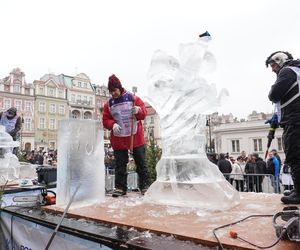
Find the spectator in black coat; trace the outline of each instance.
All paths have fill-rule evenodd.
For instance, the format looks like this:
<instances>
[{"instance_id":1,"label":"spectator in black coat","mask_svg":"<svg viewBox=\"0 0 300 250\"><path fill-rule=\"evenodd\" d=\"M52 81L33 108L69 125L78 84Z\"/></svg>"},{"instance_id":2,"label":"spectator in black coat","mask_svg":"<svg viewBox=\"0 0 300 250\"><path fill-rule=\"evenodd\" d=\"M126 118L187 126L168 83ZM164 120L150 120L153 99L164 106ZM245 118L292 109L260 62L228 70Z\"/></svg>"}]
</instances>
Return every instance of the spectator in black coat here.
<instances>
[{"instance_id":1,"label":"spectator in black coat","mask_svg":"<svg viewBox=\"0 0 300 250\"><path fill-rule=\"evenodd\" d=\"M256 164L254 169L254 173L257 174L255 177L254 181L256 192L262 192L262 183L265 175L267 171L266 170L266 163L257 153L253 153L252 155L255 163Z\"/></svg>"},{"instance_id":2,"label":"spectator in black coat","mask_svg":"<svg viewBox=\"0 0 300 250\"><path fill-rule=\"evenodd\" d=\"M229 160L225 159L225 154L222 153L221 152L220 157L217 164L219 168L220 171L224 174L225 178L229 181L229 177L232 170L232 168L231 164Z\"/></svg>"}]
</instances>

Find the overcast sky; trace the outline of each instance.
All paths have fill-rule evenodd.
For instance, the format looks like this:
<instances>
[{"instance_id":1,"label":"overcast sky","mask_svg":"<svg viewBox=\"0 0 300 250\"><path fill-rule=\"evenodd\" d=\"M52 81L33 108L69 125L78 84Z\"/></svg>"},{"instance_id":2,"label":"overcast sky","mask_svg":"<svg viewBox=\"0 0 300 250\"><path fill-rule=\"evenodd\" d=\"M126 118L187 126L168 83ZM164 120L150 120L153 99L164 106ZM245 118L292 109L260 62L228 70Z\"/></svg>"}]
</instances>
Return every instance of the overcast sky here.
<instances>
[{"instance_id":1,"label":"overcast sky","mask_svg":"<svg viewBox=\"0 0 300 250\"><path fill-rule=\"evenodd\" d=\"M94 84L106 84L109 76L114 73L119 77L125 87L130 90L133 85L138 86L138 93L142 95L151 58L155 50L160 49L175 57L179 56L177 51L179 43L194 42L200 33L209 31L213 39L210 49L217 57L217 69L215 73L215 83L218 89L227 88L231 97L218 111L225 114L231 113L240 118L245 117L254 110L261 112L272 112L273 108L267 97L269 89L275 79L275 75L263 65L267 56L277 50L287 50L296 58L300 57L299 0L207 0L183 1L169 0L108 0L53 0L49 1L35 0L1 0L0 7L1 44L0 49L0 78L5 78L14 67L19 67L25 72L27 82L31 82L47 73L74 75L81 72L86 73Z\"/></svg>"}]
</instances>

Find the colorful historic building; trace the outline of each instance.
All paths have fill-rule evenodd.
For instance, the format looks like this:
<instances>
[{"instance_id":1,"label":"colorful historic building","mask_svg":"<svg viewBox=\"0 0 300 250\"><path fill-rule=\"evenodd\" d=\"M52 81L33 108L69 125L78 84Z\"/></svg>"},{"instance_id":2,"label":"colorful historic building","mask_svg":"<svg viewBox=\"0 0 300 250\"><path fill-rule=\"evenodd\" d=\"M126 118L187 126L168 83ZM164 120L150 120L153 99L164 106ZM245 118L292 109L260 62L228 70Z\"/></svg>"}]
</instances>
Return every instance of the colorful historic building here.
<instances>
[{"instance_id":1,"label":"colorful historic building","mask_svg":"<svg viewBox=\"0 0 300 250\"><path fill-rule=\"evenodd\" d=\"M17 114L21 116L23 122L21 131L19 139L23 149L30 150L34 148L35 125L34 122L34 86L30 83L26 83L25 79L25 75L20 68L14 68L10 74L10 75L0 80L0 112L4 111L11 107L17 107Z\"/></svg>"},{"instance_id":2,"label":"colorful historic building","mask_svg":"<svg viewBox=\"0 0 300 250\"><path fill-rule=\"evenodd\" d=\"M35 87L35 125L36 129L35 138L35 147L38 149L53 150L57 149L57 141L58 121L64 119L69 119L69 110L67 98L67 90L64 84L61 83L59 77L53 74L46 74L39 80L35 80L33 83Z\"/></svg>"},{"instance_id":3,"label":"colorful historic building","mask_svg":"<svg viewBox=\"0 0 300 250\"><path fill-rule=\"evenodd\" d=\"M67 99L69 104L70 110L70 117L77 119L96 119L95 112L95 94L90 80L88 76L84 73L80 73L75 76L68 76L63 74L59 75L60 81L64 84L67 89Z\"/></svg>"}]
</instances>

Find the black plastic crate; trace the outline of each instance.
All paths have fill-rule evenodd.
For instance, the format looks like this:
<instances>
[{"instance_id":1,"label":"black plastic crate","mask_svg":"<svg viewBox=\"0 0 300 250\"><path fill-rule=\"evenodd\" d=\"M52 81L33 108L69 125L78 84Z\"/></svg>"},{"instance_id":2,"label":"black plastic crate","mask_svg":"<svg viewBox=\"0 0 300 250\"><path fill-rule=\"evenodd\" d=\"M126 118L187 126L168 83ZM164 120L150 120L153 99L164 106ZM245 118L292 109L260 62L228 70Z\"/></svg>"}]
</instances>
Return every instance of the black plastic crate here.
<instances>
[{"instance_id":1,"label":"black plastic crate","mask_svg":"<svg viewBox=\"0 0 300 250\"><path fill-rule=\"evenodd\" d=\"M56 167L40 166L39 165L36 170L38 177L38 182L42 184L47 184L52 183L57 181L57 169Z\"/></svg>"}]
</instances>

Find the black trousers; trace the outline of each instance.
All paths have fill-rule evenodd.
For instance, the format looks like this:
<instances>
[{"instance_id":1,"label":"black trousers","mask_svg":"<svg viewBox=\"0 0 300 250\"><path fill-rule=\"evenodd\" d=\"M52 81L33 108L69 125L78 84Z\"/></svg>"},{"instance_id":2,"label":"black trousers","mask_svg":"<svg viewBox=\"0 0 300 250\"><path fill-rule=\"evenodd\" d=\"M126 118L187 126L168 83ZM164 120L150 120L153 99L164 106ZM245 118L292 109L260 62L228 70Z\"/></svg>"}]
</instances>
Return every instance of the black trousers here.
<instances>
[{"instance_id":1,"label":"black trousers","mask_svg":"<svg viewBox=\"0 0 300 250\"><path fill-rule=\"evenodd\" d=\"M286 157L286 162L291 168L291 173L294 184L295 189L300 193L300 125L294 126L296 125L286 125L284 128L283 136L283 140L284 150Z\"/></svg>"},{"instance_id":2,"label":"black trousers","mask_svg":"<svg viewBox=\"0 0 300 250\"><path fill-rule=\"evenodd\" d=\"M116 160L115 177L115 187L122 190L127 191L127 166L129 158L128 154L128 150L114 150L114 155ZM145 149L144 145L133 149L133 158L135 162L136 166L136 171L139 177L139 186L140 190L147 188L149 184L149 174L148 169L146 164L145 153Z\"/></svg>"}]
</instances>

